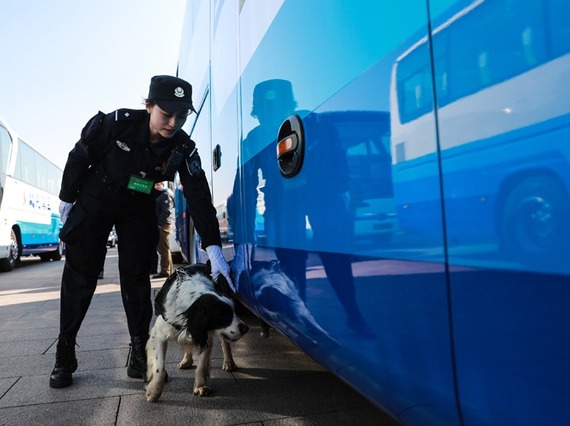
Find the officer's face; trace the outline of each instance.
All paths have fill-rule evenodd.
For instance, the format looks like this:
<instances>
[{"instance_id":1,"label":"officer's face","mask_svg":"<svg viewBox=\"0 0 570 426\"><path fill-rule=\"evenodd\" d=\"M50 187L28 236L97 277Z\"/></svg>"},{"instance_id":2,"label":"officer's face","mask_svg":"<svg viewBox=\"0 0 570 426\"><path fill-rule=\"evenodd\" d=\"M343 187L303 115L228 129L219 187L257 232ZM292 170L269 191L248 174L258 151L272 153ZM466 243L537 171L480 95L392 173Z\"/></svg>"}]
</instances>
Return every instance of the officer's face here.
<instances>
[{"instance_id":1,"label":"officer's face","mask_svg":"<svg viewBox=\"0 0 570 426\"><path fill-rule=\"evenodd\" d=\"M179 111L175 113L169 113L163 110L157 105L147 106L147 110L150 114L150 136L151 142L157 141L160 137L165 138L171 138L182 128L188 116L188 111L186 110Z\"/></svg>"},{"instance_id":2,"label":"officer's face","mask_svg":"<svg viewBox=\"0 0 570 426\"><path fill-rule=\"evenodd\" d=\"M294 113L294 106L282 102L276 101L271 102L267 102L263 104L258 108L257 117L261 125L271 126L275 127L279 127L285 118Z\"/></svg>"}]
</instances>

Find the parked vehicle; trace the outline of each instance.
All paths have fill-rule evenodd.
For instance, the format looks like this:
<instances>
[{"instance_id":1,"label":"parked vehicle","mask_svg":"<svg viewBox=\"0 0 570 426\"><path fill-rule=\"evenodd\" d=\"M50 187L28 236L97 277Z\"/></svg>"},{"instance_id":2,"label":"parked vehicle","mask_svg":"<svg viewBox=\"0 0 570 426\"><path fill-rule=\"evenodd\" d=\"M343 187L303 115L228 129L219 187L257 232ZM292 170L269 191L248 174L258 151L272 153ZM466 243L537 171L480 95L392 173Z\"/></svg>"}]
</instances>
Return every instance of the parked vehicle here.
<instances>
[{"instance_id":1,"label":"parked vehicle","mask_svg":"<svg viewBox=\"0 0 570 426\"><path fill-rule=\"evenodd\" d=\"M0 272L12 271L22 256L38 255L42 261L60 260L64 253L64 245L59 239L59 234L62 224L58 210L59 202L58 194L63 171L23 140L9 128L6 122L0 119Z\"/></svg>"},{"instance_id":2,"label":"parked vehicle","mask_svg":"<svg viewBox=\"0 0 570 426\"><path fill-rule=\"evenodd\" d=\"M570 23L567 0L338 1L320 0L227 1L189 0L177 73L192 84L197 114L190 115L185 129L197 143L216 207L227 203L227 218L233 241L224 251L232 265L241 302L337 376L406 425L570 425L569 361L570 357L570 268L568 244L570 237ZM195 254L197 238L182 202L177 207L177 225L184 252Z\"/></svg>"}]
</instances>

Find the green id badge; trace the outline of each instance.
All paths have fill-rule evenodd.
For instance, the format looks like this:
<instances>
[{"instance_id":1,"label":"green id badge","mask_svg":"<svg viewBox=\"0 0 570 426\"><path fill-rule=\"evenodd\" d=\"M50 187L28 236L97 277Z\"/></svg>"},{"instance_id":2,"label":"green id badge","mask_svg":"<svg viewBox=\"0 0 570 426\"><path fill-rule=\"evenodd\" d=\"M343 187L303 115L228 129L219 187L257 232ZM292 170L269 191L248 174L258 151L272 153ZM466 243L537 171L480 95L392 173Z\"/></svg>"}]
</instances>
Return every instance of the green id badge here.
<instances>
[{"instance_id":1,"label":"green id badge","mask_svg":"<svg viewBox=\"0 0 570 426\"><path fill-rule=\"evenodd\" d=\"M128 189L147 194L151 194L150 193L154 185L153 181L145 179L132 175L130 179L129 183L127 187Z\"/></svg>"}]
</instances>

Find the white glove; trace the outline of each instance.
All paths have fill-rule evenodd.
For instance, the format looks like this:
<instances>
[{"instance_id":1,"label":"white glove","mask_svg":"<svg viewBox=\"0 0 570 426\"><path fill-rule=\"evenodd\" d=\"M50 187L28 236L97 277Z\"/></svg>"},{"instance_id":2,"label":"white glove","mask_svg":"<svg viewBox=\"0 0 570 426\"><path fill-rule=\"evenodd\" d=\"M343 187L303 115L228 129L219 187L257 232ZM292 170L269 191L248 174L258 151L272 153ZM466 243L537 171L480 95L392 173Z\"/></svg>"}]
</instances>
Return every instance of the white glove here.
<instances>
[{"instance_id":1,"label":"white glove","mask_svg":"<svg viewBox=\"0 0 570 426\"><path fill-rule=\"evenodd\" d=\"M69 215L69 213L74 203L70 203L63 201L62 200L59 207L59 211L62 223L65 223Z\"/></svg>"},{"instance_id":2,"label":"white glove","mask_svg":"<svg viewBox=\"0 0 570 426\"><path fill-rule=\"evenodd\" d=\"M246 269L251 271L251 263L253 247L252 244L236 244L235 247L235 253L234 258L231 263L231 267L236 284L239 286L240 276Z\"/></svg>"},{"instance_id":3,"label":"white glove","mask_svg":"<svg viewBox=\"0 0 570 426\"><path fill-rule=\"evenodd\" d=\"M212 276L215 281L220 274L221 274L225 277L231 289L235 292L236 290L232 281L230 277L230 268L222 253L221 247L216 245L212 245L205 248L211 263Z\"/></svg>"}]
</instances>

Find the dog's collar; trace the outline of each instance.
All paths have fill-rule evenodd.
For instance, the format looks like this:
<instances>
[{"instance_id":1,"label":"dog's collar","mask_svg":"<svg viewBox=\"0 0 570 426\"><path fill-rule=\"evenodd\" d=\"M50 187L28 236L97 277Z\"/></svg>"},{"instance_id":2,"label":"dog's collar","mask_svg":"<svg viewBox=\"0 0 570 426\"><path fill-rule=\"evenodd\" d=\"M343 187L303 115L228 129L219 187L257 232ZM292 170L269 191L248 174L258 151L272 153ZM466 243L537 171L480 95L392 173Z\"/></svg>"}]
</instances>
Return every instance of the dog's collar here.
<instances>
[{"instance_id":1,"label":"dog's collar","mask_svg":"<svg viewBox=\"0 0 570 426\"><path fill-rule=\"evenodd\" d=\"M171 322L161 314L160 316L164 319L163 320L178 331L182 330L182 326L175 324Z\"/></svg>"}]
</instances>

